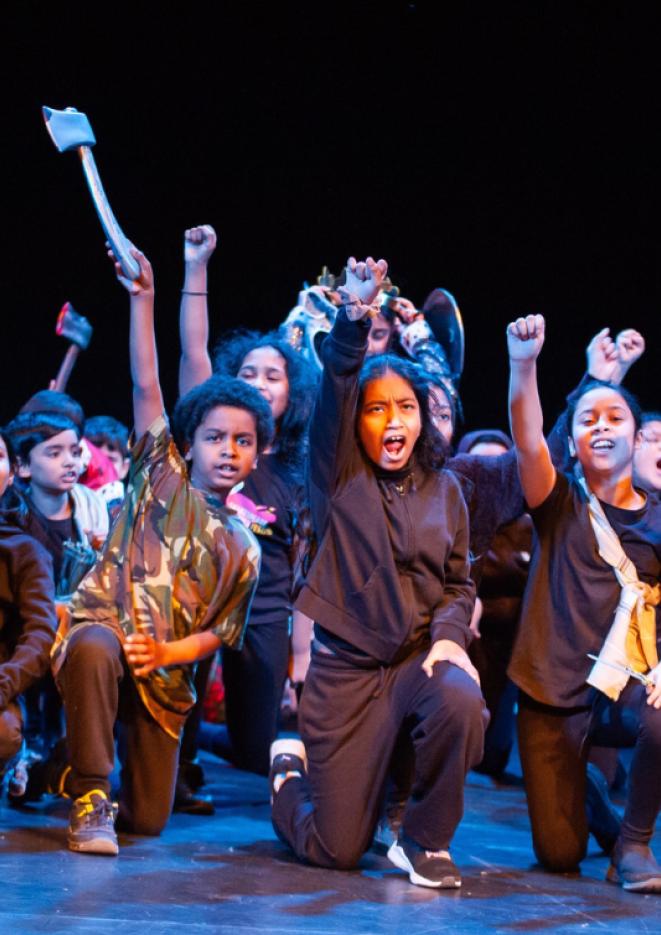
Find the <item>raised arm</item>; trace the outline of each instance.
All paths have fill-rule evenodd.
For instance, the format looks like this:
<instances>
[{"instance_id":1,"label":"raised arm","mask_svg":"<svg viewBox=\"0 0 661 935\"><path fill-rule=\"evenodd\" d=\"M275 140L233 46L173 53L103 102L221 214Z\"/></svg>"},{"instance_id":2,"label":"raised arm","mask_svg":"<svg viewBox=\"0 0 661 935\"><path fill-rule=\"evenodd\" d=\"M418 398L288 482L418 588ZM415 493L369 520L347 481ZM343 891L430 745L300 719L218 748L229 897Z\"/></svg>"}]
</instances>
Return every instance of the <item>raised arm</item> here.
<instances>
[{"instance_id":1,"label":"raised arm","mask_svg":"<svg viewBox=\"0 0 661 935\"><path fill-rule=\"evenodd\" d=\"M619 385L622 381L630 368L644 353L645 343L643 336L634 329L627 329L619 333L616 338L612 339L608 328L602 328L590 341L586 349L587 370L578 385L568 394L567 401L571 402L576 396L581 394L590 380L600 380ZM566 409L558 418L547 438L547 442L553 463L558 470L564 470L569 467L571 459L567 442Z\"/></svg>"},{"instance_id":2,"label":"raised arm","mask_svg":"<svg viewBox=\"0 0 661 935\"><path fill-rule=\"evenodd\" d=\"M507 338L510 363L510 395L509 399L511 432L515 444L520 478L525 499L531 509L539 506L551 492L555 483L556 473L543 432L543 415L538 391L536 362L544 341L544 318L540 315L530 315L509 324L507 328Z\"/></svg>"},{"instance_id":3,"label":"raised arm","mask_svg":"<svg viewBox=\"0 0 661 935\"><path fill-rule=\"evenodd\" d=\"M586 350L587 362L587 372L589 377L619 385L632 365L638 360L645 350L645 341L641 334L634 329L627 329L619 333L614 340L610 337L610 332L609 328L604 328L592 338Z\"/></svg>"},{"instance_id":4,"label":"raised arm","mask_svg":"<svg viewBox=\"0 0 661 935\"><path fill-rule=\"evenodd\" d=\"M163 413L164 405L159 379L157 354L154 327L154 280L151 265L143 253L133 247L131 253L139 264L140 274L136 280L128 280L123 274L120 266L111 250L107 252L115 264L117 278L130 294L130 333L129 340L130 362L133 391L134 424L136 439L140 438L155 420L159 416Z\"/></svg>"},{"instance_id":5,"label":"raised arm","mask_svg":"<svg viewBox=\"0 0 661 935\"><path fill-rule=\"evenodd\" d=\"M358 376L367 348L368 317L388 268L384 260L375 261L371 258L359 263L351 256L346 266L346 284L340 289L343 305L336 318L332 331L322 347L323 372L310 423L310 476L313 488L318 492L312 503L315 522L319 526L319 511L314 508L317 501L326 503L328 495L332 492L346 458L350 456L355 430L354 423Z\"/></svg>"},{"instance_id":6,"label":"raised arm","mask_svg":"<svg viewBox=\"0 0 661 935\"><path fill-rule=\"evenodd\" d=\"M179 370L179 391L180 397L210 377L212 373L212 365L208 350L209 331L208 320L208 299L207 268L208 262L216 247L217 239L214 229L209 225L202 225L184 231L184 253L185 271L184 284L181 295L180 314L180 328L181 354Z\"/></svg>"}]
</instances>

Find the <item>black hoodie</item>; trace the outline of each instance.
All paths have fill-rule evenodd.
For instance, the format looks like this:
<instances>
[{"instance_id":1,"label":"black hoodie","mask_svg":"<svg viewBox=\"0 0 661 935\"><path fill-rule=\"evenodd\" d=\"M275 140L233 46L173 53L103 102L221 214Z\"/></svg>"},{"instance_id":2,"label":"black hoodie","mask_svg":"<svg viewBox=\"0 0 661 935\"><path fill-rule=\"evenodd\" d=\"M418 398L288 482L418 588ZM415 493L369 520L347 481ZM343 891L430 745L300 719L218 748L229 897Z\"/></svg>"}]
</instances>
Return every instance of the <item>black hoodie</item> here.
<instances>
[{"instance_id":1,"label":"black hoodie","mask_svg":"<svg viewBox=\"0 0 661 935\"><path fill-rule=\"evenodd\" d=\"M359 373L365 354L370 321L351 322L341 310L329 337L323 344L324 371L310 426L310 504L319 548L295 605L329 633L361 651L377 663L390 664L416 646L445 638L465 647L470 640L469 623L474 601L474 587L469 578L467 510L458 482L449 471L424 472L414 465L406 483L393 476L392 481L376 470L360 448L355 432Z\"/></svg>"}]
</instances>

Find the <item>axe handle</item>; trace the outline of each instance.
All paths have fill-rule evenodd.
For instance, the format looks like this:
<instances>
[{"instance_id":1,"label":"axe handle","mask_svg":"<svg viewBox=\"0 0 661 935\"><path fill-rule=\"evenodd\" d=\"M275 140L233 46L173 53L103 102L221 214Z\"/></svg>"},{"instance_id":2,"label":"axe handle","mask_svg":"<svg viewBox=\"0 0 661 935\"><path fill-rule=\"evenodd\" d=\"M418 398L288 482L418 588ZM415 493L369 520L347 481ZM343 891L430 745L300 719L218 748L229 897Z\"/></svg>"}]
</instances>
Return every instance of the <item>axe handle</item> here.
<instances>
[{"instance_id":1,"label":"axe handle","mask_svg":"<svg viewBox=\"0 0 661 935\"><path fill-rule=\"evenodd\" d=\"M70 376L77 359L80 352L80 347L75 344L71 344L66 353L54 382L52 389L60 392L64 392Z\"/></svg>"},{"instance_id":2,"label":"axe handle","mask_svg":"<svg viewBox=\"0 0 661 935\"><path fill-rule=\"evenodd\" d=\"M86 179L97 213L106 236L122 268L124 275L131 280L137 279L141 273L137 262L130 253L130 244L121 229L111 209L100 178L92 152L89 146L81 146L78 150Z\"/></svg>"}]
</instances>

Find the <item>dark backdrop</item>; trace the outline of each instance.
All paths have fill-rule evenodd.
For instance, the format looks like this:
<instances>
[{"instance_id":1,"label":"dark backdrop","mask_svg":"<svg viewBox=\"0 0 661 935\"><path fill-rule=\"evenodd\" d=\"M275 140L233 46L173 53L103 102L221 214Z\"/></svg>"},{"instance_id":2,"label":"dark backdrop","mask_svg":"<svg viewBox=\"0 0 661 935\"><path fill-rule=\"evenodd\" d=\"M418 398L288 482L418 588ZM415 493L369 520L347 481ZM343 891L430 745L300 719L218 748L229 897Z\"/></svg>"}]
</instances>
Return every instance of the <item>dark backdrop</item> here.
<instances>
[{"instance_id":1,"label":"dark backdrop","mask_svg":"<svg viewBox=\"0 0 661 935\"><path fill-rule=\"evenodd\" d=\"M40 119L41 104L85 110L97 135L96 158L115 213L126 232L152 259L157 279L157 325L163 384L169 406L175 401L182 230L191 224L212 222L221 237L210 278L213 333L238 324L267 328L280 323L304 279L313 279L324 262L337 271L347 254L385 256L403 293L419 303L433 286L443 285L457 295L469 339L463 392L468 427L506 423L505 325L513 316L535 310L547 315L549 336L542 363L542 391L549 418L582 371L584 343L600 326L640 328L648 339L648 353L629 381L647 407L660 406L656 361L659 338L659 33L637 5L596 2L492 4L486 14L479 5L430 3L262 4L183 4L176 16L154 6L63 5L47 14L29 5L3 22L3 356L1 421L10 418L20 403L54 375L66 347L52 334L57 310L66 299L93 322L95 335L69 386L90 414L109 412L130 420L126 295L115 282L76 156L56 153Z\"/></svg>"}]
</instances>

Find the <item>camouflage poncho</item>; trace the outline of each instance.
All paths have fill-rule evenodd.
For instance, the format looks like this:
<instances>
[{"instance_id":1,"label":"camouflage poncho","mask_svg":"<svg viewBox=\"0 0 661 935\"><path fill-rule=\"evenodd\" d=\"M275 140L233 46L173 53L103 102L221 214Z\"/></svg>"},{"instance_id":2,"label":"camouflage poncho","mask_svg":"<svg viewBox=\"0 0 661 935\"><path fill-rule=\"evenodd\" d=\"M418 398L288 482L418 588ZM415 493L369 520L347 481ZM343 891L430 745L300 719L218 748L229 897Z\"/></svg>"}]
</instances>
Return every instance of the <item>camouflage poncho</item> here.
<instances>
[{"instance_id":1,"label":"camouflage poncho","mask_svg":"<svg viewBox=\"0 0 661 935\"><path fill-rule=\"evenodd\" d=\"M240 520L218 502L191 486L185 463L172 440L165 417L159 417L135 445L125 501L110 533L99 561L85 578L72 598L69 617L60 623L53 651L53 668L56 673L64 661L69 635L74 627L100 623L115 631L121 642L128 633L147 632L160 641L180 640L200 630L212 630L228 647L240 647L259 568L259 545ZM191 667L176 666L153 671L148 677L135 679L142 701L161 727L169 734L178 739L195 697Z\"/></svg>"}]
</instances>

